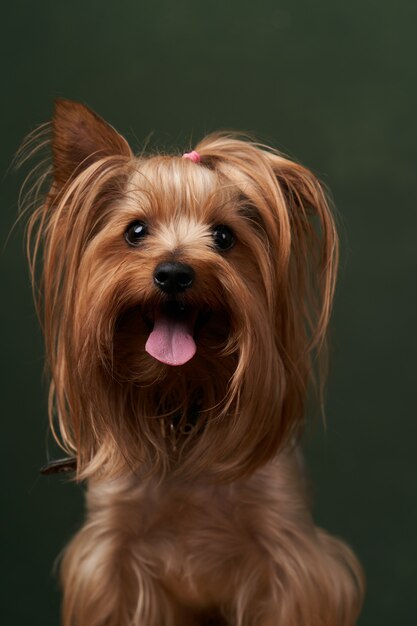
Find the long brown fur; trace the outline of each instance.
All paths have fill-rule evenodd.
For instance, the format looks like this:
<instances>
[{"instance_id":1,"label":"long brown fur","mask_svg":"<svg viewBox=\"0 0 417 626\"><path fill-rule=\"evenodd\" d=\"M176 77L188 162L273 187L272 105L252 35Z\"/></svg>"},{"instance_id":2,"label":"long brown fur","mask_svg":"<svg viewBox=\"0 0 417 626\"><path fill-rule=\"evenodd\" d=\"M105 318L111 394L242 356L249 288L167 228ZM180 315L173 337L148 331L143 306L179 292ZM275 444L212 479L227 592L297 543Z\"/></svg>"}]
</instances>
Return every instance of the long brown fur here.
<instances>
[{"instance_id":1,"label":"long brown fur","mask_svg":"<svg viewBox=\"0 0 417 626\"><path fill-rule=\"evenodd\" d=\"M314 378L321 389L320 373L335 283L338 248L334 220L320 184L310 171L269 148L229 133L210 134L195 147L202 160L197 164L178 155L134 156L125 139L86 106L59 99L51 124L52 180L44 201L33 211L28 228L29 255L34 285L39 265L42 272L36 298L45 336L50 378L50 417L52 429L63 448L77 457L77 480L88 480L88 520L67 548L62 562L63 626L186 626L214 620L236 626L353 626L360 610L364 585L360 564L346 545L315 527L309 511L297 445L304 421L307 392ZM194 268L196 282L180 296L185 307L210 314L196 336L197 354L180 368L162 364L144 350L149 331L147 321L165 300L152 279L157 264L174 259ZM235 234L236 244L224 253L213 247L213 226L226 224ZM137 219L147 223L150 232L139 247L130 247L124 237L127 226ZM24 159L37 139L35 135L25 146ZM37 140L45 144L45 128Z\"/></svg>"}]
</instances>

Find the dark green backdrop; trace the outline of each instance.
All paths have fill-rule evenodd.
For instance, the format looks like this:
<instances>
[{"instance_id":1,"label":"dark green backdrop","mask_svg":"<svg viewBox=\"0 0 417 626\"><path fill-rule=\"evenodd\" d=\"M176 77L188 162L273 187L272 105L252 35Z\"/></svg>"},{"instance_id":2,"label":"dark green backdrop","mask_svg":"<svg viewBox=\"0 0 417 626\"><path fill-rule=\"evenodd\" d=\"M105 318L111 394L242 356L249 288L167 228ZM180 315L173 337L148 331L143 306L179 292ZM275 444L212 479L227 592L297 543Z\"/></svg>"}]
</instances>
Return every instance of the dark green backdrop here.
<instances>
[{"instance_id":1,"label":"dark green backdrop","mask_svg":"<svg viewBox=\"0 0 417 626\"><path fill-rule=\"evenodd\" d=\"M307 455L315 488L315 516L320 524L350 541L364 562L369 588L360 626L415 625L416 547L416 421L415 396L416 228L416 195L415 172L417 94L415 77L417 4L412 0L271 0L267 1L129 0L40 0L36 2L14 0L2 9L1 48L1 207L1 381L3 513L2 518L3 625L8 626L57 626L59 617L59 595L53 572L54 559L82 521L82 490L58 478L38 478L38 468L45 459L46 421L45 388L42 384L42 344L33 310L22 244L22 228L18 228L2 248L16 214L16 200L22 176L6 171L22 137L50 115L54 96L64 96L88 103L129 137L137 149L152 130L152 141L160 146L189 146L187 139L221 127L246 130L290 153L314 169L331 188L343 223L343 257L334 316L332 365L328 387L327 432L319 426L308 440Z\"/></svg>"}]
</instances>

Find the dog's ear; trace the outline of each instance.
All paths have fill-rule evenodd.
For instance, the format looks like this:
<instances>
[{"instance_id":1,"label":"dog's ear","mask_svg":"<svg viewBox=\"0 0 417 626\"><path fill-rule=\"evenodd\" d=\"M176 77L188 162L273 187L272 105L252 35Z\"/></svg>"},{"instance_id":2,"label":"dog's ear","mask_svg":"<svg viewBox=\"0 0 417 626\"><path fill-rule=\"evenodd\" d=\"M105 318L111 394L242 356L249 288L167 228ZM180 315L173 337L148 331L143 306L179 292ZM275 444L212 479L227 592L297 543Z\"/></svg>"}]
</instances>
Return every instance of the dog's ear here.
<instances>
[{"instance_id":1,"label":"dog's ear","mask_svg":"<svg viewBox=\"0 0 417 626\"><path fill-rule=\"evenodd\" d=\"M281 302L283 297L287 305L288 323L293 325L292 334L293 338L292 345L301 343L297 337L303 336L306 325L309 329L310 345L321 345L329 318L334 289L338 256L338 240L333 215L322 186L316 176L308 169L265 146L246 141L230 134L215 134L205 138L195 149L200 153L203 164L220 172L224 178L237 186L258 214L253 221L261 222L263 232L269 239L268 249L273 251L272 261L275 271L272 283ZM308 341L300 351L309 349ZM299 329L293 322L299 318Z\"/></svg>"},{"instance_id":2,"label":"dog's ear","mask_svg":"<svg viewBox=\"0 0 417 626\"><path fill-rule=\"evenodd\" d=\"M310 170L267 147L229 134L216 134L207 137L195 147L201 157L202 164L220 173L224 181L234 184L247 200L255 216L249 220L256 224L255 236L264 240L263 250L268 258L259 266L268 299L268 308L276 325L277 348L286 373L286 409L282 411L282 441L287 423L288 427L303 414L302 407L305 401L307 382L316 364L321 371L320 383L325 379L326 333L332 306L338 260L338 240L333 213L322 185ZM272 270L262 273L262 266ZM258 257L262 248L258 248Z\"/></svg>"},{"instance_id":3,"label":"dog's ear","mask_svg":"<svg viewBox=\"0 0 417 626\"><path fill-rule=\"evenodd\" d=\"M112 127L88 107L80 103L64 99L56 99L52 123L53 172L55 184L59 187L65 184L73 175L77 174L97 160L110 156L122 156L131 157L132 153L127 141Z\"/></svg>"},{"instance_id":4,"label":"dog's ear","mask_svg":"<svg viewBox=\"0 0 417 626\"><path fill-rule=\"evenodd\" d=\"M276 178L285 203L291 237L291 242L289 294L294 304L293 317L298 310L303 314L304 322L309 330L308 334L310 339L309 350L313 347L320 348L324 341L332 306L338 262L338 239L333 212L322 184L312 171L297 163L275 154L266 153L265 158L267 158Z\"/></svg>"}]
</instances>

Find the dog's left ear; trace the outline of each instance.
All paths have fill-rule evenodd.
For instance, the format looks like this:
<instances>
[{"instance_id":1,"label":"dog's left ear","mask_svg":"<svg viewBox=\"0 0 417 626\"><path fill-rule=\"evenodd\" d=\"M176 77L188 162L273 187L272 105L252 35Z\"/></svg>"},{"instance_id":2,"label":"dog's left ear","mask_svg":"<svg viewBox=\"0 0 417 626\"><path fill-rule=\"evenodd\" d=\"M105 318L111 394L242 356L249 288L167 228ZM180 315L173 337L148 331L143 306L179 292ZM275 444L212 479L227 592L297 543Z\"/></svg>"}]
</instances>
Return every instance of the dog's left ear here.
<instances>
[{"instance_id":1,"label":"dog's left ear","mask_svg":"<svg viewBox=\"0 0 417 626\"><path fill-rule=\"evenodd\" d=\"M52 122L52 136L53 170L54 180L58 187L65 185L73 176L78 174L97 160L110 156L124 156L130 158L132 153L127 141L110 125L88 107L75 101L63 99L56 99Z\"/></svg>"},{"instance_id":2,"label":"dog's left ear","mask_svg":"<svg viewBox=\"0 0 417 626\"><path fill-rule=\"evenodd\" d=\"M291 276L289 286L295 290L295 307L303 311L305 322L310 328L310 338L313 346L321 344L324 338L330 315L334 292L338 260L338 238L332 209L322 184L310 170L297 163L275 154L263 153L278 182L279 190L283 197L286 216L288 223L288 236L285 235L286 228L281 226L280 231L281 243L286 240L291 249L290 258L292 262L289 268ZM297 299L304 300L303 304L297 304ZM281 219L284 212L280 211Z\"/></svg>"},{"instance_id":3,"label":"dog's left ear","mask_svg":"<svg viewBox=\"0 0 417 626\"><path fill-rule=\"evenodd\" d=\"M243 140L232 135L221 133L206 137L195 148L201 156L202 163L220 173L223 179L236 186L254 211L253 222L261 224L256 236L269 239L266 247L273 276L264 280L269 301L276 309L281 354L288 354L289 368L298 363L305 362L312 349L323 346L333 298L338 258L338 239L332 211L323 188L316 176L308 169L265 146ZM304 375L297 375L292 378L304 379Z\"/></svg>"}]
</instances>

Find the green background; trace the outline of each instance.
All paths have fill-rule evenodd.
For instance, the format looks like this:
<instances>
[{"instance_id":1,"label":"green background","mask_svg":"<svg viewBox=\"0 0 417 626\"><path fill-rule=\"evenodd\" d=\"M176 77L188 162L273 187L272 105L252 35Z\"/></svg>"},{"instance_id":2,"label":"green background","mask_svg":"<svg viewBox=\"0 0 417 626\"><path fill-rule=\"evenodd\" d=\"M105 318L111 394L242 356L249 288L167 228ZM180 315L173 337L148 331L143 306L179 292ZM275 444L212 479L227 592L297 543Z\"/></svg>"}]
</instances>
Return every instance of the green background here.
<instances>
[{"instance_id":1,"label":"green background","mask_svg":"<svg viewBox=\"0 0 417 626\"><path fill-rule=\"evenodd\" d=\"M222 127L250 131L313 168L332 189L342 225L343 255L334 315L331 366L327 397L328 429L316 426L307 438L307 456L315 491L315 515L318 523L346 539L357 550L367 572L368 592L360 626L415 625L416 545L416 404L415 400L416 226L416 37L417 3L413 1L340 0L201 1L195 0L111 1L15 1L2 8L1 44L1 257L1 379L2 541L2 625L7 626L46 626L59 624L59 594L53 571L54 560L83 518L82 490L58 477L38 478L38 469L46 457L46 388L42 382L43 350L31 298L20 227L5 242L16 215L16 197L24 176L7 170L23 135L50 117L53 97L62 96L87 102L129 138L137 150L152 131L151 145L189 147L188 139Z\"/></svg>"}]
</instances>

